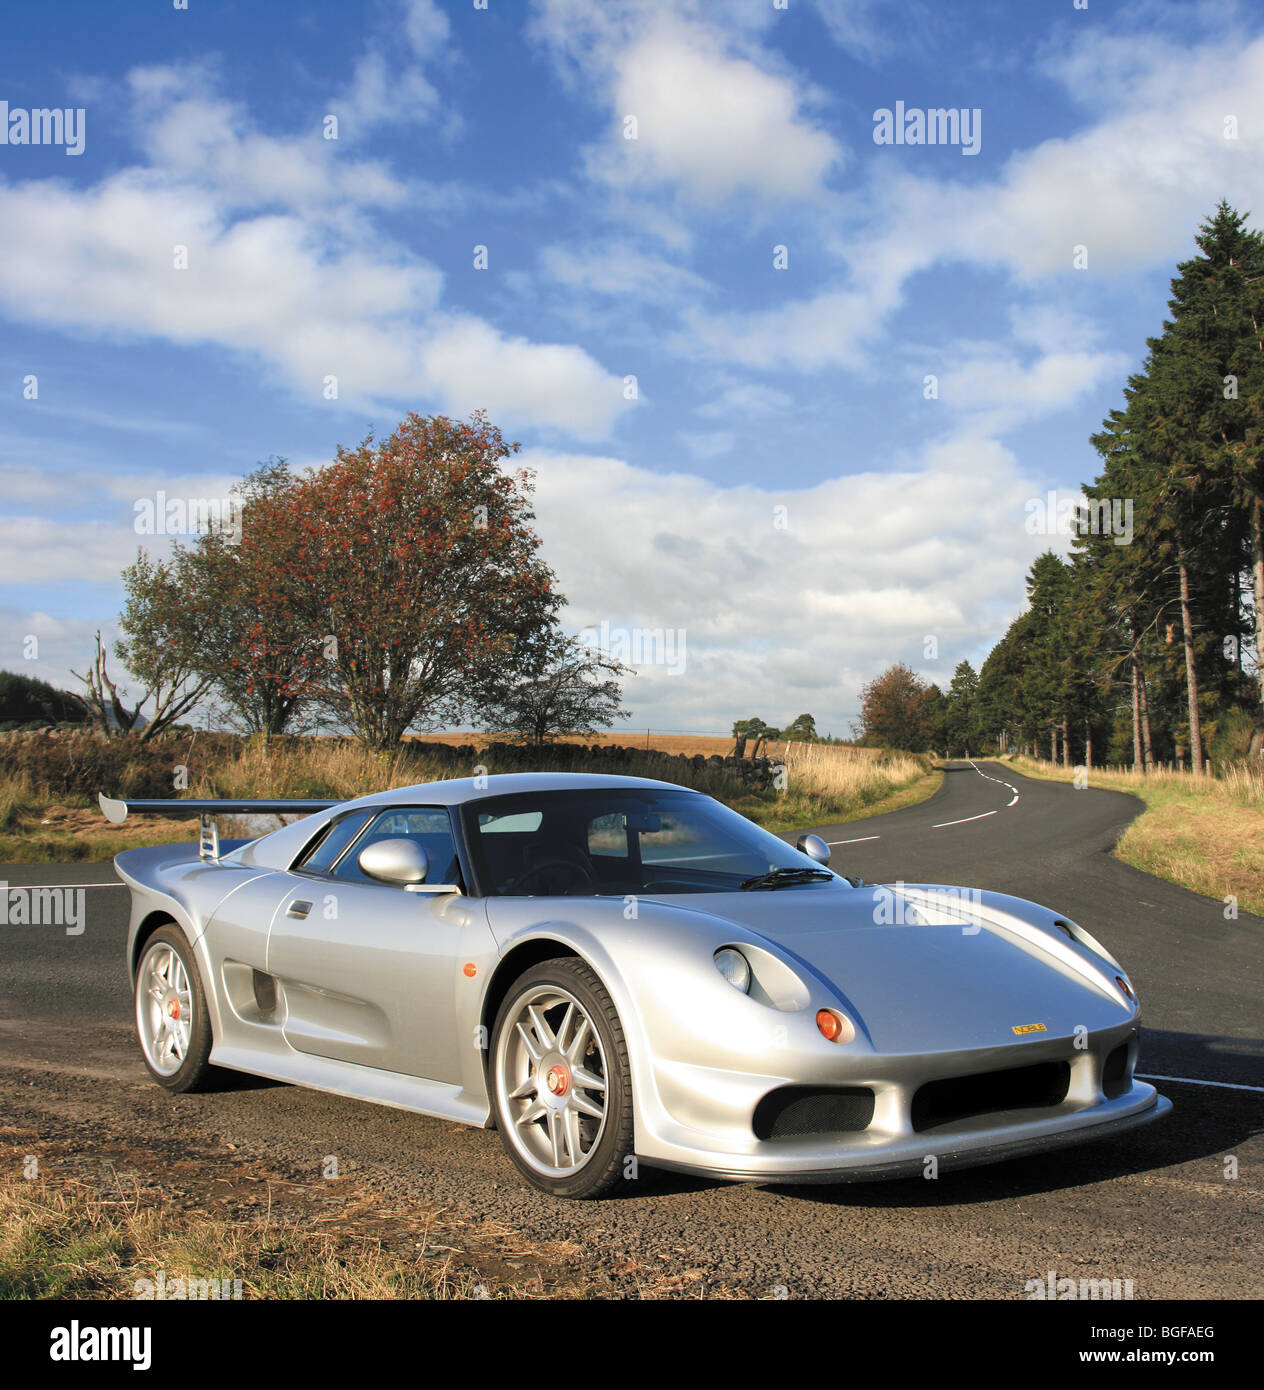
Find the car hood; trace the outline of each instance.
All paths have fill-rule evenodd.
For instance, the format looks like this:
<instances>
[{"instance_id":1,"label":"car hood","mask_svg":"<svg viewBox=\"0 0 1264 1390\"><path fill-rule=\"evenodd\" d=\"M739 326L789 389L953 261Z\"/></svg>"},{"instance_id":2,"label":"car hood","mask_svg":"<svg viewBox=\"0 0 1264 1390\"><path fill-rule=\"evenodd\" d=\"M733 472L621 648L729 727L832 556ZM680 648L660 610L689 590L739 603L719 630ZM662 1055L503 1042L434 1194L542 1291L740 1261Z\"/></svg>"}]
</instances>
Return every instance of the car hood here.
<instances>
[{"instance_id":1,"label":"car hood","mask_svg":"<svg viewBox=\"0 0 1264 1390\"><path fill-rule=\"evenodd\" d=\"M1077 1028L1093 1031L1125 1022L1135 1011L1116 983L1116 963L1058 930L1054 912L1009 896L934 885L894 885L835 890L831 888L707 895L707 902L673 900L668 912L710 917L710 925L739 947L746 938L779 954L803 976L829 986L878 1051L921 1052L993 1045L1005 1038L1075 1036Z\"/></svg>"}]
</instances>

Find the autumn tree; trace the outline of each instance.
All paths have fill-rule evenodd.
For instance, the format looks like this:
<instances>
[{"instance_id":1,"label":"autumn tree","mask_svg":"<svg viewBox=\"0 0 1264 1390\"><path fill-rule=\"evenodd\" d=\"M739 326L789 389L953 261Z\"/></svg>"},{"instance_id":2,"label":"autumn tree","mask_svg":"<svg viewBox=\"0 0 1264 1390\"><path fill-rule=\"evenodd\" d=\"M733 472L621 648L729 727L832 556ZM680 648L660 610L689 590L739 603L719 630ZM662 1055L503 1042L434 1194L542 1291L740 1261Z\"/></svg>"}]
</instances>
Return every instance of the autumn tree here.
<instances>
[{"instance_id":1,"label":"autumn tree","mask_svg":"<svg viewBox=\"0 0 1264 1390\"><path fill-rule=\"evenodd\" d=\"M930 746L934 733L930 687L906 665L898 663L868 683L862 690L861 724L864 741L869 744L918 752L924 751Z\"/></svg>"},{"instance_id":2,"label":"autumn tree","mask_svg":"<svg viewBox=\"0 0 1264 1390\"><path fill-rule=\"evenodd\" d=\"M303 583L294 597L298 616L322 643L326 661L312 680L312 695L333 718L349 726L372 748L390 748L408 731L469 717L534 636L552 621L562 600L554 589L554 573L538 558L529 473L502 466L516 450L480 411L468 422L411 414L381 443L369 436L355 449L339 448L333 462L284 493L276 520L295 536L294 563Z\"/></svg>"},{"instance_id":3,"label":"autumn tree","mask_svg":"<svg viewBox=\"0 0 1264 1390\"><path fill-rule=\"evenodd\" d=\"M212 677L215 702L234 724L247 731L275 735L310 725L312 706L326 670L326 645L321 624L313 624L306 600L309 577L299 557L300 536L293 526L293 499L302 485L283 459L273 458L260 465L232 490L241 512L235 529L214 528L172 556L176 575L189 601L198 606L201 634L199 658L204 674Z\"/></svg>"}]
</instances>

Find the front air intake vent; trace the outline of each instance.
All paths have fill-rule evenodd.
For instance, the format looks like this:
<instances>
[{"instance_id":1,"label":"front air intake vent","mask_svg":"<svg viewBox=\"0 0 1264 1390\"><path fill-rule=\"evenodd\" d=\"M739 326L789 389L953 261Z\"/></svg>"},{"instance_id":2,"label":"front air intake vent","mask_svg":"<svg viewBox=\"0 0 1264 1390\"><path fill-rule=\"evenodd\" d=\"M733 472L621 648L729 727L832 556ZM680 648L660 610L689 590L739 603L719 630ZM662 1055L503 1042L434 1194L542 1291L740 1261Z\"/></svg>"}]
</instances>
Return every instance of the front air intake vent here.
<instances>
[{"instance_id":1,"label":"front air intake vent","mask_svg":"<svg viewBox=\"0 0 1264 1390\"><path fill-rule=\"evenodd\" d=\"M874 1110L874 1092L868 1088L836 1088L784 1087L769 1093L756 1107L752 1123L755 1136L760 1140L822 1137L864 1131L872 1121Z\"/></svg>"},{"instance_id":2,"label":"front air intake vent","mask_svg":"<svg viewBox=\"0 0 1264 1390\"><path fill-rule=\"evenodd\" d=\"M1024 1067L936 1081L922 1086L914 1096L911 1115L914 1130L921 1132L973 1117L1023 1109L1058 1105L1066 1099L1070 1082L1070 1065L1066 1062L1047 1062Z\"/></svg>"},{"instance_id":3,"label":"front air intake vent","mask_svg":"<svg viewBox=\"0 0 1264 1390\"><path fill-rule=\"evenodd\" d=\"M1103 1067L1102 1084L1103 1093L1107 1099L1114 1099L1125 1094L1130 1089L1131 1081L1129 1073L1129 1046L1126 1042L1114 1049L1107 1057Z\"/></svg>"}]
</instances>

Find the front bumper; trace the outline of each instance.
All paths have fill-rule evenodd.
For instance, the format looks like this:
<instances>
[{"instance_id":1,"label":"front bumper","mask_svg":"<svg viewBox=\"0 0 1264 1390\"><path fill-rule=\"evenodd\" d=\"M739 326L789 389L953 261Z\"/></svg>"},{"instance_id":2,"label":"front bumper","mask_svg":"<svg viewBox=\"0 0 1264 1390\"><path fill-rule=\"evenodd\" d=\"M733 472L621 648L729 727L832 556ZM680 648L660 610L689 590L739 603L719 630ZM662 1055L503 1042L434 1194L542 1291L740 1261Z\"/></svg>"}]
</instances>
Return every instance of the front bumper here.
<instances>
[{"instance_id":1,"label":"front bumper","mask_svg":"<svg viewBox=\"0 0 1264 1390\"><path fill-rule=\"evenodd\" d=\"M660 1060L654 1070L653 1104L639 1104L636 1154L651 1166L746 1181L793 1182L869 1181L995 1162L1109 1136L1162 1117L1172 1107L1151 1085L1135 1078L1140 1032L1134 1019L1079 1038L1065 1037L932 1055L841 1057L831 1069L801 1057L796 1075L735 1071ZM875 1104L867 1123L775 1137L757 1135L751 1121L762 1099L786 1085L826 1089L839 1086L871 1088ZM913 1110L921 1087L956 1077L988 1081L1040 1063L1067 1067L1065 1093L1009 1099L920 1120ZM1125 1052L1123 1071L1108 1076L1108 1059Z\"/></svg>"},{"instance_id":2,"label":"front bumper","mask_svg":"<svg viewBox=\"0 0 1264 1390\"><path fill-rule=\"evenodd\" d=\"M648 1157L643 1159L649 1166L732 1181L795 1184L827 1184L880 1181L927 1175L927 1159L934 1157L938 1172L952 1171L1046 1153L1070 1146L1112 1138L1169 1115L1173 1103L1147 1086L1150 1095L1141 1107L1103 1116L1099 1111L1083 1112L1051 1128L1048 1121L1033 1121L1021 1128L1012 1125L965 1135L943 1135L939 1144L931 1134L921 1136L920 1143L897 1142L866 1156L852 1153L824 1166L806 1167L787 1154L785 1165L764 1160L757 1169L707 1160L694 1162ZM1106 1102L1102 1109L1116 1108L1120 1102ZM1015 1137L1017 1128L1032 1130Z\"/></svg>"}]
</instances>

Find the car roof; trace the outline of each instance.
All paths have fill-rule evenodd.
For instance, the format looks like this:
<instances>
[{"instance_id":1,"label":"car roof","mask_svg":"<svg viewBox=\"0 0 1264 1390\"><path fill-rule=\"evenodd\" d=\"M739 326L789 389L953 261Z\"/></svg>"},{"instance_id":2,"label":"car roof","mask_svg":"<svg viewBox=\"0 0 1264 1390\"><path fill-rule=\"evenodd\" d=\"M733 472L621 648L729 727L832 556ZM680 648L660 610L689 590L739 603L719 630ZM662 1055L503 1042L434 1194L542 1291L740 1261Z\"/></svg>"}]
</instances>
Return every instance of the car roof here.
<instances>
[{"instance_id":1,"label":"car roof","mask_svg":"<svg viewBox=\"0 0 1264 1390\"><path fill-rule=\"evenodd\" d=\"M508 773L422 783L371 794L346 804L358 806L414 804L421 801L436 805L459 805L470 801L510 794L567 790L632 789L636 788L681 791L693 790L675 783L637 777L582 773Z\"/></svg>"},{"instance_id":2,"label":"car roof","mask_svg":"<svg viewBox=\"0 0 1264 1390\"><path fill-rule=\"evenodd\" d=\"M452 807L503 795L574 790L652 789L703 795L679 784L637 777L584 773L510 773L421 783L370 794L343 802L273 831L224 856L225 862L274 869L288 868L306 843L331 819L351 810L396 806L425 805Z\"/></svg>"}]
</instances>

